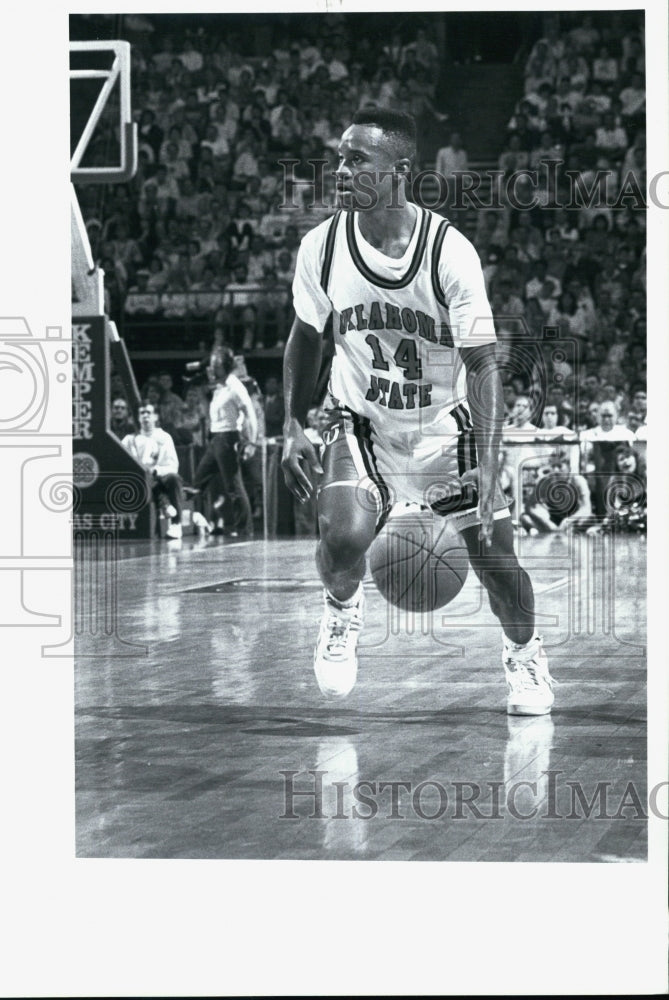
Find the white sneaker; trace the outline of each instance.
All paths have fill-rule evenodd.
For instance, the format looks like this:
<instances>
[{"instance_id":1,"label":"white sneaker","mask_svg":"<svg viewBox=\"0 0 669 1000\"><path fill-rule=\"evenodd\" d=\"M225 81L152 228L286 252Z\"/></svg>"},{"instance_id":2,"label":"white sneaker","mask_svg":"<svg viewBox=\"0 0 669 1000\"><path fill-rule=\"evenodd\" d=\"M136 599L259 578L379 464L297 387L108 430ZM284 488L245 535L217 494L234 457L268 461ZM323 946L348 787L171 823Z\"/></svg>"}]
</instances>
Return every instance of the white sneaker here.
<instances>
[{"instance_id":1,"label":"white sneaker","mask_svg":"<svg viewBox=\"0 0 669 1000\"><path fill-rule=\"evenodd\" d=\"M176 508L173 505L168 503L163 509L165 516L171 519L177 516L177 512Z\"/></svg>"},{"instance_id":2,"label":"white sneaker","mask_svg":"<svg viewBox=\"0 0 669 1000\"><path fill-rule=\"evenodd\" d=\"M502 657L508 689L507 710L508 715L527 715L536 716L549 714L554 701L553 682L548 670L547 657L540 637L536 637L525 647L518 647L504 638Z\"/></svg>"},{"instance_id":3,"label":"white sneaker","mask_svg":"<svg viewBox=\"0 0 669 1000\"><path fill-rule=\"evenodd\" d=\"M166 537L172 539L181 539L183 534L182 528L181 524L170 524L166 531Z\"/></svg>"},{"instance_id":4,"label":"white sneaker","mask_svg":"<svg viewBox=\"0 0 669 1000\"><path fill-rule=\"evenodd\" d=\"M325 696L342 698L349 694L355 684L357 676L357 658L356 647L360 630L363 623L364 593L360 584L356 603L352 607L342 608L333 602L325 590L324 597L324 610L314 656L314 670L320 690Z\"/></svg>"}]
</instances>

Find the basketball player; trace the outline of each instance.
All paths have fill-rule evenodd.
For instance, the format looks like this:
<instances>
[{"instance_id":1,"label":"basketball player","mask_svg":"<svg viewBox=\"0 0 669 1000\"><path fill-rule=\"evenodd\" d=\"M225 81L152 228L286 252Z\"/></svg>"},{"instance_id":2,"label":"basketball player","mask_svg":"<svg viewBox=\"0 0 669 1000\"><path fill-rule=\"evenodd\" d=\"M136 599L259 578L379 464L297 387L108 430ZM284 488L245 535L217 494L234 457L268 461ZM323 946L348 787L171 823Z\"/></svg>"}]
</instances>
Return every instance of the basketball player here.
<instances>
[{"instance_id":1,"label":"basketball player","mask_svg":"<svg viewBox=\"0 0 669 1000\"><path fill-rule=\"evenodd\" d=\"M554 701L546 654L535 630L531 582L514 555L512 522L501 490L496 483L503 409L502 389L495 358L495 332L478 256L472 245L443 218L408 201L405 190L416 148L416 122L406 113L371 108L358 111L340 141L336 182L340 211L304 236L298 253L293 288L296 317L286 347L284 369L286 414L282 463L287 485L297 498L306 501L313 491L308 469L323 473L318 500L319 532L317 566L325 588L323 616L313 662L320 690L329 697L344 697L353 688L357 675L357 641L363 621L365 554L395 501L415 501L452 520L466 542L472 567L487 590L491 607L503 629L503 661L508 688L508 714L547 715ZM332 317L335 346L329 385L330 426L324 432L323 466L303 429L319 374L323 332Z\"/></svg>"}]
</instances>

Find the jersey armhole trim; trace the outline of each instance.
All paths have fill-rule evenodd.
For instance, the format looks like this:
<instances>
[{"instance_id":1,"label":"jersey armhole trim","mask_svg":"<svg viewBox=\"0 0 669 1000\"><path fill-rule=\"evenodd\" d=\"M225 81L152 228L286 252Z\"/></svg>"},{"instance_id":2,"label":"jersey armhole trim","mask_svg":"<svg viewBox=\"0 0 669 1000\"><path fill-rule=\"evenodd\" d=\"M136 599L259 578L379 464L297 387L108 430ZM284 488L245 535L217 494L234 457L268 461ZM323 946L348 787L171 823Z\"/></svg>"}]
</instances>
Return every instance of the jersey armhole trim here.
<instances>
[{"instance_id":1,"label":"jersey armhole trim","mask_svg":"<svg viewBox=\"0 0 669 1000\"><path fill-rule=\"evenodd\" d=\"M333 257L337 226L341 212L339 209L332 218L329 227L325 245L324 257L322 266L320 283L322 288L327 296Z\"/></svg>"},{"instance_id":2,"label":"jersey armhole trim","mask_svg":"<svg viewBox=\"0 0 669 1000\"><path fill-rule=\"evenodd\" d=\"M450 224L448 220L444 219L439 225L434 241L432 249L431 278L434 293L438 303L448 310L448 304L440 284L439 275L439 262L442 248L445 236Z\"/></svg>"}]
</instances>

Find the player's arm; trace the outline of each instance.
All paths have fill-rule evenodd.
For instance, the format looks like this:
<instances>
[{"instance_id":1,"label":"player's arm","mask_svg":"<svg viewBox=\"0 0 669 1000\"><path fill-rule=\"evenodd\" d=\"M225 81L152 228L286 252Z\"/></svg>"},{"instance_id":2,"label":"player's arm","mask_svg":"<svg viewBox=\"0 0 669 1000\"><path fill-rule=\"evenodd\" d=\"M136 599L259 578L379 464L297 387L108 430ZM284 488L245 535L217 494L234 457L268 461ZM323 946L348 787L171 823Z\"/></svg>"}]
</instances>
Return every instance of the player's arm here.
<instances>
[{"instance_id":1,"label":"player's arm","mask_svg":"<svg viewBox=\"0 0 669 1000\"><path fill-rule=\"evenodd\" d=\"M479 511L481 518L481 539L489 546L492 540L494 500L498 469L498 460L504 412L502 386L496 359L495 343L459 349L466 371L468 402L474 427L479 465Z\"/></svg>"},{"instance_id":2,"label":"player's arm","mask_svg":"<svg viewBox=\"0 0 669 1000\"><path fill-rule=\"evenodd\" d=\"M318 472L322 471L316 450L304 433L307 412L311 406L321 364L323 333L296 316L285 348L283 375L285 406L284 439L282 466L287 487L302 503L308 500L313 491L313 486L304 468L305 464Z\"/></svg>"},{"instance_id":3,"label":"player's arm","mask_svg":"<svg viewBox=\"0 0 669 1000\"><path fill-rule=\"evenodd\" d=\"M451 226L446 234L439 264L439 275L445 299L448 304L450 324L454 341L465 367L468 403L474 427L479 463L479 512L481 520L481 537L488 546L491 542L493 525L493 506L498 466L498 459L504 411L502 388L495 352L496 334L479 257L473 245ZM475 476L466 473L462 481Z\"/></svg>"},{"instance_id":4,"label":"player's arm","mask_svg":"<svg viewBox=\"0 0 669 1000\"><path fill-rule=\"evenodd\" d=\"M323 333L332 310L332 305L321 285L321 278L325 233L321 226L304 236L298 252L292 288L295 317L285 349L283 378L285 403L284 442L282 464L286 485L300 502L306 502L313 494L313 485L304 467L309 467L318 472L322 472L317 452L304 433L304 427L317 385L322 355Z\"/></svg>"}]
</instances>

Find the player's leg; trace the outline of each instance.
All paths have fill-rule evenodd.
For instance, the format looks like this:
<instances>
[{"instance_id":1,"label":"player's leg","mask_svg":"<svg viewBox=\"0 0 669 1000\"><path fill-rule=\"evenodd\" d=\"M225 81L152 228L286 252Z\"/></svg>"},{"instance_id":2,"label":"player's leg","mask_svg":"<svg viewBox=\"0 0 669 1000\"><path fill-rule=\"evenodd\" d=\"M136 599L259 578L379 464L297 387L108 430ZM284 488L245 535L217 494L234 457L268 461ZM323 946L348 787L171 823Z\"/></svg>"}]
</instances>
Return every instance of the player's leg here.
<instances>
[{"instance_id":1,"label":"player's leg","mask_svg":"<svg viewBox=\"0 0 669 1000\"><path fill-rule=\"evenodd\" d=\"M346 602L355 594L365 573L365 555L377 532L384 507L382 492L383 487L374 482L373 454L362 422L351 414L335 411L330 427L324 434L325 444L322 458L323 476L318 499L318 519L320 540L317 547L316 562L323 583L332 596L340 602Z\"/></svg>"},{"instance_id":2,"label":"player's leg","mask_svg":"<svg viewBox=\"0 0 669 1000\"><path fill-rule=\"evenodd\" d=\"M512 520L508 515L495 519L491 545L487 548L479 538L479 524L460 529L467 546L471 565L488 594L491 609L500 622L504 635L504 640L502 657L508 686L507 710L509 714L540 715L549 713L553 703L552 680L548 671L547 659L541 641L535 630L534 595L530 577L518 562L514 548Z\"/></svg>"},{"instance_id":3,"label":"player's leg","mask_svg":"<svg viewBox=\"0 0 669 1000\"><path fill-rule=\"evenodd\" d=\"M321 691L328 696L342 697L349 693L355 683L357 675L357 639L363 623L364 601L362 582L365 570L365 555L375 536L383 513L382 495L369 477L370 461L369 448L356 417L336 411L324 435L325 445L322 458L324 472L318 498L318 519L320 539L317 548L316 560L319 573L324 585L324 608L314 659L314 668Z\"/></svg>"},{"instance_id":4,"label":"player's leg","mask_svg":"<svg viewBox=\"0 0 669 1000\"><path fill-rule=\"evenodd\" d=\"M517 644L527 643L534 631L534 597L531 581L527 573L518 562L514 547L512 522L509 516L494 520L493 536L490 547L486 548L479 538L479 524L460 529L467 546L471 565L487 592L491 608L509 639Z\"/></svg>"}]
</instances>

